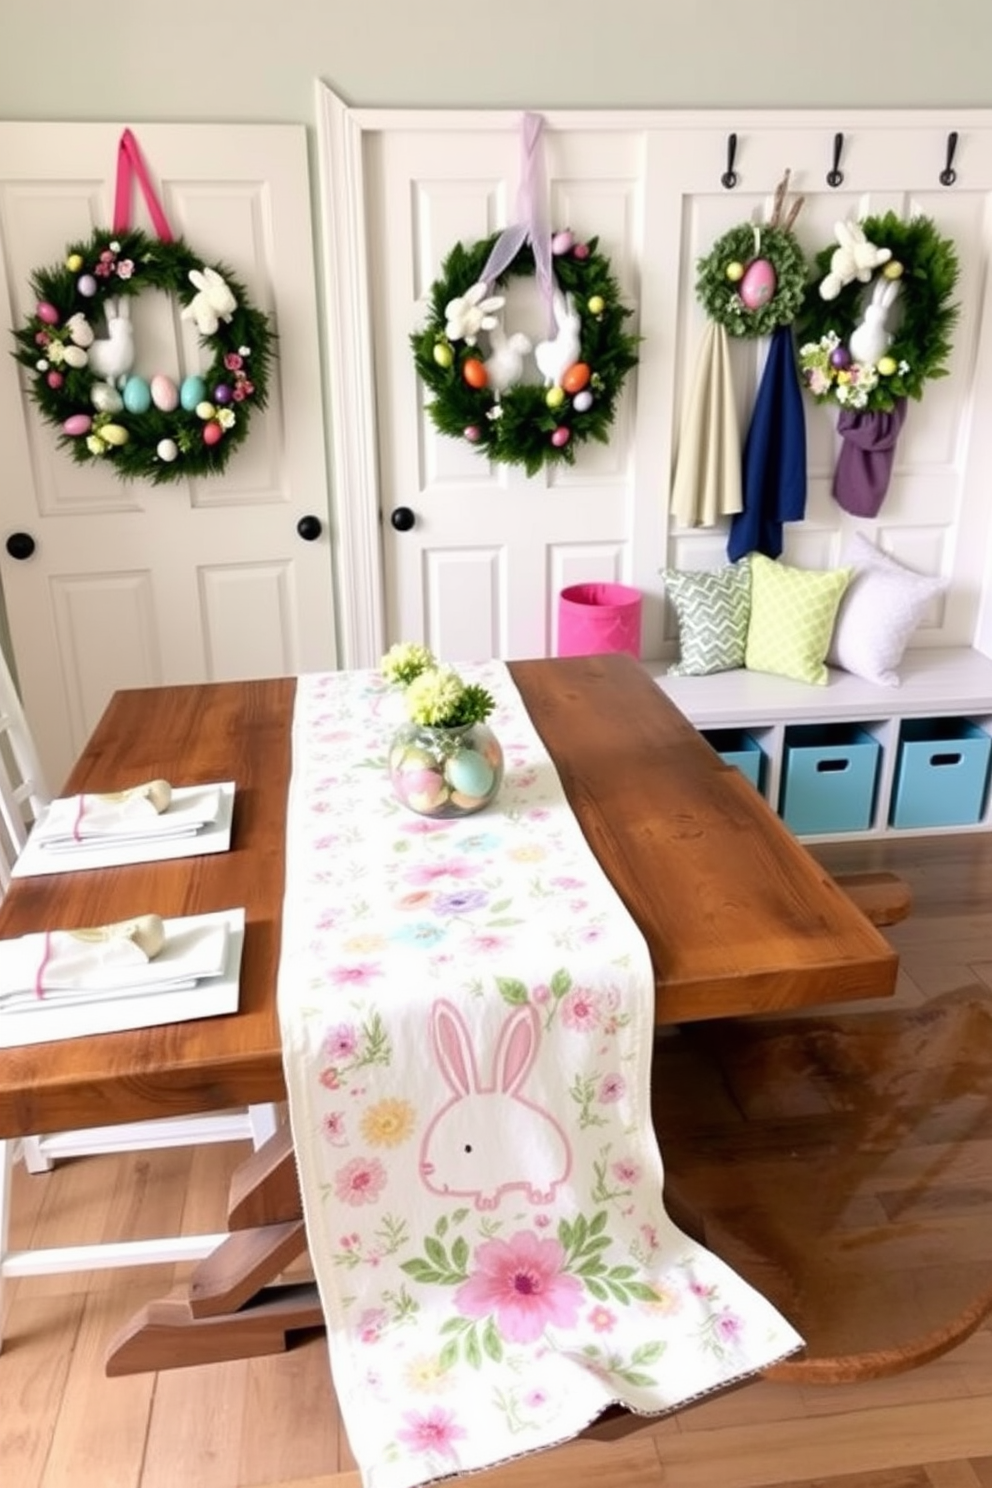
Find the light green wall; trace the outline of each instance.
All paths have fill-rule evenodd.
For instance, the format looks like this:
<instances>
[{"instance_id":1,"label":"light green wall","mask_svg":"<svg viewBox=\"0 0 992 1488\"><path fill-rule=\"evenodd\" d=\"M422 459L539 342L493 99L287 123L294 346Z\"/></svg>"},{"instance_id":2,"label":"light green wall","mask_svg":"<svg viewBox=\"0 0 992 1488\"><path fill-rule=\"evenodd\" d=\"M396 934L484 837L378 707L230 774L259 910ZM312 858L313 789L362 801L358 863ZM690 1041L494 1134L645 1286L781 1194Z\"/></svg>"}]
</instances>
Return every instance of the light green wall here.
<instances>
[{"instance_id":1,"label":"light green wall","mask_svg":"<svg viewBox=\"0 0 992 1488\"><path fill-rule=\"evenodd\" d=\"M889 4L828 7L808 0L569 0L511 0L483 5L467 0L245 0L222 5L203 0L135 0L101 8L62 0L0 0L0 118L15 120L313 122L315 78L320 78L352 106L625 107L907 107L992 105L992 7L987 0L904 0Z\"/></svg>"}]
</instances>

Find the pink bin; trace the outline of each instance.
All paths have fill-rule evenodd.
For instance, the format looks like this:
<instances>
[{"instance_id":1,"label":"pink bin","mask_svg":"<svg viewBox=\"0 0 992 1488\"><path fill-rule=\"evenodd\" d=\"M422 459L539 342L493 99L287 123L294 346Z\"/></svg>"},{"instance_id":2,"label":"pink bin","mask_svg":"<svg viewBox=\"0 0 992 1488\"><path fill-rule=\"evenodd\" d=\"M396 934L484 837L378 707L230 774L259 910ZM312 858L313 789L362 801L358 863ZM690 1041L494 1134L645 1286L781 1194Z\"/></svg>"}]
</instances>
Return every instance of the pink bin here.
<instances>
[{"instance_id":1,"label":"pink bin","mask_svg":"<svg viewBox=\"0 0 992 1488\"><path fill-rule=\"evenodd\" d=\"M642 596L639 590L618 584L606 583L587 583L570 586L562 590L559 597L558 634L558 656L563 657L599 654L613 652L628 652L636 658L640 658Z\"/></svg>"}]
</instances>

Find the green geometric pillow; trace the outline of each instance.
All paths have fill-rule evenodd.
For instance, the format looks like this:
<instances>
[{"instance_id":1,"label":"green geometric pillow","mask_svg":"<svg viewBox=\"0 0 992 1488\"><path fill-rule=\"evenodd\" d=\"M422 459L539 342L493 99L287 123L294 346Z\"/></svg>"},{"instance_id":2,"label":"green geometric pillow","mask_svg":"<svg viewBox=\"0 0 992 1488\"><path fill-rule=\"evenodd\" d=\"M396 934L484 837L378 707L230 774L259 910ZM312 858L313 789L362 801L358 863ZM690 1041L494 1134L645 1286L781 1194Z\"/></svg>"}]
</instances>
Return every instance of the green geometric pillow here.
<instances>
[{"instance_id":1,"label":"green geometric pillow","mask_svg":"<svg viewBox=\"0 0 992 1488\"><path fill-rule=\"evenodd\" d=\"M743 667L750 608L750 560L746 558L719 570L690 572L674 570L663 570L666 589L676 611L680 635L680 660L668 669L671 675L701 675Z\"/></svg>"},{"instance_id":2,"label":"green geometric pillow","mask_svg":"<svg viewBox=\"0 0 992 1488\"><path fill-rule=\"evenodd\" d=\"M825 663L841 598L853 575L854 568L823 571L812 571L794 568L756 553L751 555L751 609L744 663L747 669L772 673L813 684L825 685L829 679Z\"/></svg>"}]
</instances>

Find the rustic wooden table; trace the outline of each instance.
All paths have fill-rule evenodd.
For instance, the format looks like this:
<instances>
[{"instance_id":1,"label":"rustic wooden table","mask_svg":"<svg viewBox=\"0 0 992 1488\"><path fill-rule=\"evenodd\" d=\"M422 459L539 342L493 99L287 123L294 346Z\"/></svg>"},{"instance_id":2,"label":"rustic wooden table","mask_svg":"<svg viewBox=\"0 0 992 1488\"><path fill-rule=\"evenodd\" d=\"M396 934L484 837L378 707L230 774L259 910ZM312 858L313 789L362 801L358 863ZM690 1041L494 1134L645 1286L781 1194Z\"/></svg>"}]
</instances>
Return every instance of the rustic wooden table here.
<instances>
[{"instance_id":1,"label":"rustic wooden table","mask_svg":"<svg viewBox=\"0 0 992 1488\"><path fill-rule=\"evenodd\" d=\"M510 672L558 769L566 794L593 850L645 936L656 973L656 1019L668 1024L791 1009L892 993L897 971L896 953L737 772L726 767L632 657L616 656L510 662ZM157 776L188 784L233 778L237 784L231 851L217 856L16 880L0 910L0 936L104 923L151 911L173 917L244 905L247 919L239 1012L232 1016L9 1050L0 1063L0 1135L25 1134L285 1099L276 1000L284 871L284 834L295 682L281 679L128 691L115 695L65 785L64 793L120 788ZM306 1245L288 1131L284 1130L240 1169L231 1193L230 1238L198 1267L188 1291L148 1307L114 1344L107 1365L112 1374L248 1355L284 1347L287 1332L323 1320L314 1289L267 1286Z\"/></svg>"}]
</instances>

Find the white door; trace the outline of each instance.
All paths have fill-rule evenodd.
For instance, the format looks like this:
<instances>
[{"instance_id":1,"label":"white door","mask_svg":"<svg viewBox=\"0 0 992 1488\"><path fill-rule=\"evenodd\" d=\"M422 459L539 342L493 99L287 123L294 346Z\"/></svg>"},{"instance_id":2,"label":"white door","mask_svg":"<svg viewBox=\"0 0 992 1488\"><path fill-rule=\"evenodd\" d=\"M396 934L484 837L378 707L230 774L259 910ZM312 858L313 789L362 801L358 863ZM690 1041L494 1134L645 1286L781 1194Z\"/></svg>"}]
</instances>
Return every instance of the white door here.
<instances>
[{"instance_id":1,"label":"white door","mask_svg":"<svg viewBox=\"0 0 992 1488\"><path fill-rule=\"evenodd\" d=\"M694 293L698 260L733 225L767 220L776 185L789 166L793 193L806 197L795 230L809 257L833 241L835 220L887 211L931 216L959 250L961 314L948 378L928 385L922 404L911 404L888 497L876 522L857 524L832 500L836 415L807 401L808 489L806 519L785 529L785 560L822 568L838 561L849 531L858 524L898 559L950 580L946 603L936 602L914 645L968 645L977 636L991 530L986 473L992 466L992 422L974 415L992 396L992 294L986 268L992 243L992 115L764 113L547 113L544 132L551 222L599 236L636 314L630 323L644 339L611 445L580 450L575 468L531 479L486 464L463 443L436 436L423 408L407 337L421 323L426 292L454 242L481 239L515 218L520 113L349 110L326 89L320 99L331 284L340 314L331 332L332 395L347 385L347 420L339 412L336 454L352 499L341 574L361 573L362 586L342 595L351 663L374 664L379 645L402 638L427 640L446 657L539 655L555 650L556 595L563 583L616 578L644 591L642 656L653 659L673 654L677 631L664 595L663 568L713 568L726 559L727 527L680 529L668 511L682 413L705 320ZM752 340L731 346L742 434L751 413L764 347ZM836 131L844 131L843 185L837 190L826 183ZM959 132L956 184L940 183L950 130ZM736 187L723 186L730 132L737 134ZM411 509L416 525L398 534L389 521L397 505ZM382 593L368 552L382 544ZM368 324L344 309L369 305Z\"/></svg>"},{"instance_id":2,"label":"white door","mask_svg":"<svg viewBox=\"0 0 992 1488\"><path fill-rule=\"evenodd\" d=\"M591 443L578 449L574 466L560 465L528 478L520 468L486 462L467 442L438 435L428 416L409 350L408 333L419 326L443 258L457 241L475 243L507 224L516 193L520 147L514 119L501 128L472 132L384 133L371 157L367 188L377 402L387 632L391 638L421 637L448 660L545 655L555 645L556 595L565 585L582 581L633 582L631 532L632 498L648 452L634 446L632 420L637 384L636 371L624 383L610 444ZM645 219L637 133L580 132L548 135L544 145L552 223L599 237L599 250L609 258L631 316L626 325L636 335L640 319L635 285ZM509 278L505 324L538 340L546 333L534 282ZM414 525L397 532L390 519L397 508L407 508Z\"/></svg>"},{"instance_id":3,"label":"white door","mask_svg":"<svg viewBox=\"0 0 992 1488\"><path fill-rule=\"evenodd\" d=\"M315 282L305 130L300 126L144 126L134 131L171 228L208 264L226 264L278 333L267 409L253 413L248 437L218 478L162 484L120 481L99 461L79 467L57 447L55 434L26 399L22 372L10 356L0 357L0 438L2 442L0 569L13 649L24 701L51 784L57 789L114 689L287 674L336 664ZM15 327L33 310L30 273L60 262L67 245L112 222L119 126L0 124L0 297ZM150 292L133 300L137 373L167 372L177 380L200 369L197 335L167 295ZM133 225L153 233L142 195L134 188ZM303 524L311 540L301 539L296 524L309 515L320 525Z\"/></svg>"}]
</instances>

